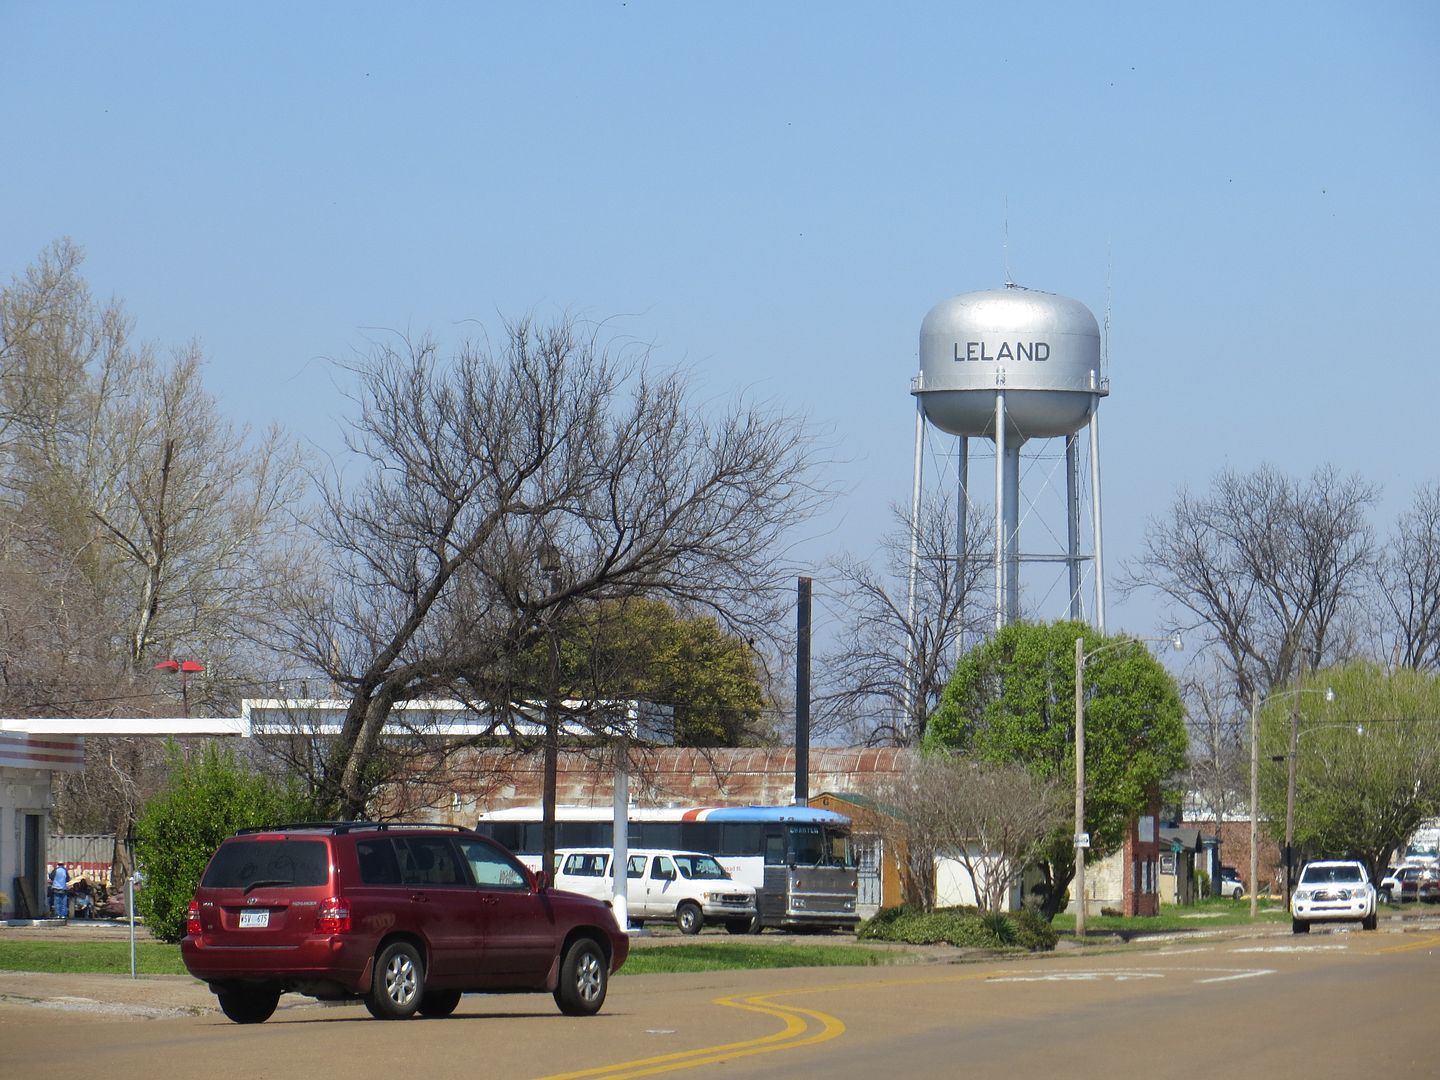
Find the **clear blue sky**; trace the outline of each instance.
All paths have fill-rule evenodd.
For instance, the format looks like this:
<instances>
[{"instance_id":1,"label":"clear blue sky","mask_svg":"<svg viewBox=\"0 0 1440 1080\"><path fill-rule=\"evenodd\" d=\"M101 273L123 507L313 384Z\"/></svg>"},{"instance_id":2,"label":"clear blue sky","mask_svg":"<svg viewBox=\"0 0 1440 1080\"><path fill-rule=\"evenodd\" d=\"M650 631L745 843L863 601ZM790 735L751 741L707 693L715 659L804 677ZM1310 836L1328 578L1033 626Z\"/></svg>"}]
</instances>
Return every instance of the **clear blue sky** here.
<instances>
[{"instance_id":1,"label":"clear blue sky","mask_svg":"<svg viewBox=\"0 0 1440 1080\"><path fill-rule=\"evenodd\" d=\"M326 358L347 357L373 327L432 332L449 341L518 313L613 318L616 332L654 343L656 360L691 364L712 396L743 388L808 412L835 433L848 491L809 549L870 551L889 502L908 500L919 322L940 299L1013 280L1110 310L1110 396L1102 410L1107 559L1113 571L1138 548L1146 516L1167 505L1181 483L1204 489L1219 469L1271 463L1298 475L1325 461L1386 484L1382 529L1418 482L1440 478L1435 434L1440 276L1440 4L1116 4L590 3L586 4L52 3L0 0L0 277L10 278L61 235L83 246L93 289L124 299L142 337L173 346L198 338L209 360L207 382L229 414L258 428L275 419L329 447L343 405ZM1143 602L1111 600L1110 629L1157 633L1160 616Z\"/></svg>"}]
</instances>

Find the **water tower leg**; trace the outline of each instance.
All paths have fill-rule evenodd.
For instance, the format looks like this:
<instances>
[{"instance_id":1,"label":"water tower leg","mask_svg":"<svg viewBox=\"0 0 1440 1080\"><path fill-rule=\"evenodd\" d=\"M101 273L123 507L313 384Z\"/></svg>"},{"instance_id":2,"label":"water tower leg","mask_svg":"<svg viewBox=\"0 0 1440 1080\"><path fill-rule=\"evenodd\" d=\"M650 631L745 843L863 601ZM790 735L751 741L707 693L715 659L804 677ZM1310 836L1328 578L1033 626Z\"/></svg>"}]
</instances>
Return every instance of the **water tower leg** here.
<instances>
[{"instance_id":1,"label":"water tower leg","mask_svg":"<svg viewBox=\"0 0 1440 1080\"><path fill-rule=\"evenodd\" d=\"M997 630L1003 628L1006 623L1006 529L1005 500L1006 482L1005 428L1005 391L999 388L995 395L994 441L995 445L995 526L994 549L995 612Z\"/></svg>"},{"instance_id":2,"label":"water tower leg","mask_svg":"<svg viewBox=\"0 0 1440 1080\"><path fill-rule=\"evenodd\" d=\"M1004 513L1005 527L1005 619L1007 623L1017 621L1020 616L1019 482L1021 440L1011 447L1008 438L1004 447L1005 469Z\"/></svg>"},{"instance_id":3,"label":"water tower leg","mask_svg":"<svg viewBox=\"0 0 1440 1080\"><path fill-rule=\"evenodd\" d=\"M920 517L922 510L924 429L925 419L923 406L917 396L917 407L912 478L912 493L910 531L910 548L906 618L907 627L913 628L916 620ZM907 704L914 700L916 692L914 643L914 633L906 633L904 674Z\"/></svg>"},{"instance_id":4,"label":"water tower leg","mask_svg":"<svg viewBox=\"0 0 1440 1080\"><path fill-rule=\"evenodd\" d=\"M1065 438L1066 474L1067 541L1067 558L1069 597L1069 619L1079 622L1083 617L1080 593L1082 576L1079 547L1080 517L1078 436L1072 432Z\"/></svg>"},{"instance_id":5,"label":"water tower leg","mask_svg":"<svg viewBox=\"0 0 1440 1080\"><path fill-rule=\"evenodd\" d=\"M968 554L968 469L969 461L967 436L958 436L958 465L956 555L957 562L956 566L957 574L962 573L960 560L966 559ZM955 639L955 655L957 663L961 657L965 639L964 630L957 632Z\"/></svg>"},{"instance_id":6,"label":"water tower leg","mask_svg":"<svg viewBox=\"0 0 1440 1080\"><path fill-rule=\"evenodd\" d=\"M1092 512L1095 604L1094 625L1102 634L1105 630L1105 615L1103 545L1102 541L1103 527L1098 417L1099 395L1094 395L1089 421L1089 442L1092 489Z\"/></svg>"}]
</instances>

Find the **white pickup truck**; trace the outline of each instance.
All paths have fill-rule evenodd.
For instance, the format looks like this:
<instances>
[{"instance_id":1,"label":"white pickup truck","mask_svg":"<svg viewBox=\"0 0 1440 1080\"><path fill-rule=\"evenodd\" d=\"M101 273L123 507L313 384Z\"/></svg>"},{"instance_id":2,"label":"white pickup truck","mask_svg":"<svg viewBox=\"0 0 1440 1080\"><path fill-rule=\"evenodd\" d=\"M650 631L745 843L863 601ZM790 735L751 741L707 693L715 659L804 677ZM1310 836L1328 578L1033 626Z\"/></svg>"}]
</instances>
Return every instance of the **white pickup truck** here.
<instances>
[{"instance_id":1,"label":"white pickup truck","mask_svg":"<svg viewBox=\"0 0 1440 1080\"><path fill-rule=\"evenodd\" d=\"M1378 925L1377 892L1364 865L1356 860L1318 860L1309 862L1304 866L1291 900L1292 926L1293 933L1308 933L1312 924L1319 922L1357 922L1367 931L1376 930Z\"/></svg>"},{"instance_id":2,"label":"white pickup truck","mask_svg":"<svg viewBox=\"0 0 1440 1080\"><path fill-rule=\"evenodd\" d=\"M683 934L696 934L707 924L721 924L734 934L749 931L757 913L755 887L731 879L712 854L676 850L632 849L628 855L627 900L631 924L641 927L646 919L673 919ZM609 900L614 890L610 866L612 851L602 848L558 849L555 888Z\"/></svg>"}]
</instances>

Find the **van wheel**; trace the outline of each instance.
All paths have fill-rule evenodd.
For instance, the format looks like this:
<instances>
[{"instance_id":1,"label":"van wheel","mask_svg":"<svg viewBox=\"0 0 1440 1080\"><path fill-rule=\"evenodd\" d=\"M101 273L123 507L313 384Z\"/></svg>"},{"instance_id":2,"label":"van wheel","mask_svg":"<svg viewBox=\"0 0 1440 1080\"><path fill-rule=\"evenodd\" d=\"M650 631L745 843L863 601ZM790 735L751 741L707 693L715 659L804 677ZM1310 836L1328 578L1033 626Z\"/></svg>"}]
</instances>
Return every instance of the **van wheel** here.
<instances>
[{"instance_id":1,"label":"van wheel","mask_svg":"<svg viewBox=\"0 0 1440 1080\"><path fill-rule=\"evenodd\" d=\"M451 1015L457 1007L462 997L461 990L440 990L427 992L422 995L418 1010L421 1015L431 1018L442 1018Z\"/></svg>"},{"instance_id":2,"label":"van wheel","mask_svg":"<svg viewBox=\"0 0 1440 1080\"><path fill-rule=\"evenodd\" d=\"M678 927L683 934L690 935L698 934L702 928L704 923L703 914L699 906L692 902L686 901L677 906L676 921Z\"/></svg>"},{"instance_id":3,"label":"van wheel","mask_svg":"<svg viewBox=\"0 0 1440 1080\"><path fill-rule=\"evenodd\" d=\"M224 1015L237 1024L253 1024L265 1022L275 1012L280 994L279 990L260 987L217 991L218 1004Z\"/></svg>"},{"instance_id":4,"label":"van wheel","mask_svg":"<svg viewBox=\"0 0 1440 1080\"><path fill-rule=\"evenodd\" d=\"M365 999L366 1008L376 1019L408 1019L418 1010L424 995L424 979L423 966L417 950L407 942L397 941L385 946L377 956L371 988Z\"/></svg>"},{"instance_id":5,"label":"van wheel","mask_svg":"<svg viewBox=\"0 0 1440 1080\"><path fill-rule=\"evenodd\" d=\"M599 1011L605 999L608 983L608 962L599 945L590 938L580 938L571 943L562 961L558 984L552 995L562 1013L573 1016L592 1015Z\"/></svg>"}]
</instances>

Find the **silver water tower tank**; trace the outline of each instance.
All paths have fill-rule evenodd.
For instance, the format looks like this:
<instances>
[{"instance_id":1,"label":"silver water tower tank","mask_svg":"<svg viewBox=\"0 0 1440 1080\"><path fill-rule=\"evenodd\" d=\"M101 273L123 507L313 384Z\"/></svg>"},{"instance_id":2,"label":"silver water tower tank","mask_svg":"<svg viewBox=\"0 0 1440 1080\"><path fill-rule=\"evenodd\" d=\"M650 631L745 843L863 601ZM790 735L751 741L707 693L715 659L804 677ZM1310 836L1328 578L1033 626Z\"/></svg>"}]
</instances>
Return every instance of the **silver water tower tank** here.
<instances>
[{"instance_id":1,"label":"silver water tower tank","mask_svg":"<svg viewBox=\"0 0 1440 1080\"><path fill-rule=\"evenodd\" d=\"M922 322L919 345L920 373L911 383L921 417L941 430L961 437L962 470L967 466L969 437L986 437L996 442L996 625L1019 618L1019 448L1029 439L1066 438L1069 543L1064 558L1070 569L1070 616L1080 618L1079 463L1075 434L1088 425L1090 430L1095 578L1095 624L1103 630L1103 600L1097 412L1099 400L1109 392L1101 371L1101 334L1095 317L1081 302L1057 295L1011 286L955 296L934 306ZM918 511L922 422L917 422L916 506Z\"/></svg>"}]
</instances>

